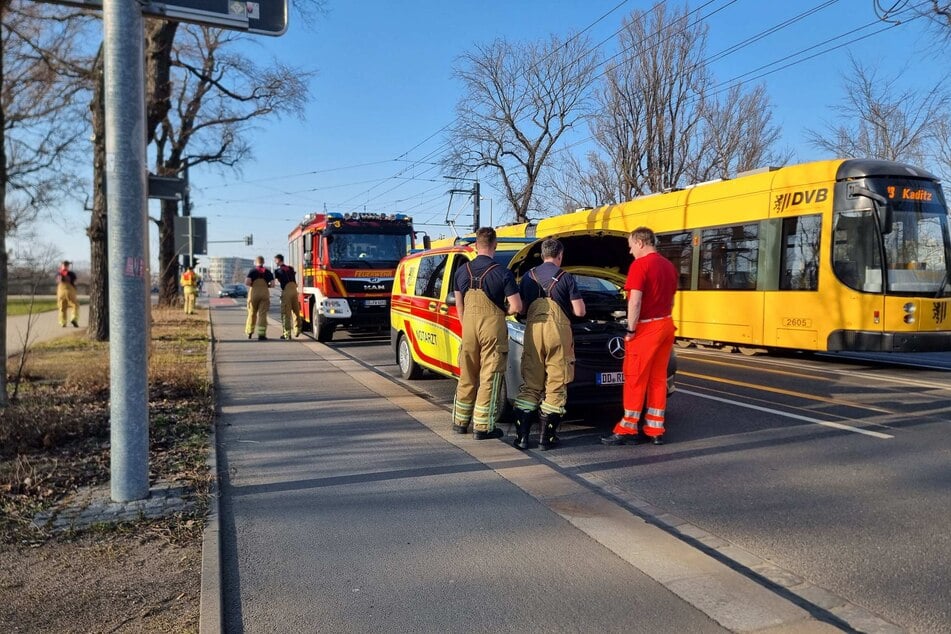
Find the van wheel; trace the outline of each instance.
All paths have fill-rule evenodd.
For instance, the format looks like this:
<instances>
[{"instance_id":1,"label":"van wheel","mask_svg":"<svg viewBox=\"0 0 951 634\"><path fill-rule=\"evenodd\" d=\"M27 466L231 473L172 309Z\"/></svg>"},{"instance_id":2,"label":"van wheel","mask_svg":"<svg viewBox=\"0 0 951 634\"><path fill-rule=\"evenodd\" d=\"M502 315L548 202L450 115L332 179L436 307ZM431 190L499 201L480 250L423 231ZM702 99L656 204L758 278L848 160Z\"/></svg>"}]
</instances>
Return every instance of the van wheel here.
<instances>
[{"instance_id":1,"label":"van wheel","mask_svg":"<svg viewBox=\"0 0 951 634\"><path fill-rule=\"evenodd\" d=\"M328 342L332 341L336 324L325 319L318 317L317 322L317 341L322 342Z\"/></svg>"},{"instance_id":2,"label":"van wheel","mask_svg":"<svg viewBox=\"0 0 951 634\"><path fill-rule=\"evenodd\" d=\"M417 364L413 358L406 336L401 334L397 344L397 362L400 369L401 377L406 380L412 380L419 379L422 374L422 368Z\"/></svg>"}]
</instances>

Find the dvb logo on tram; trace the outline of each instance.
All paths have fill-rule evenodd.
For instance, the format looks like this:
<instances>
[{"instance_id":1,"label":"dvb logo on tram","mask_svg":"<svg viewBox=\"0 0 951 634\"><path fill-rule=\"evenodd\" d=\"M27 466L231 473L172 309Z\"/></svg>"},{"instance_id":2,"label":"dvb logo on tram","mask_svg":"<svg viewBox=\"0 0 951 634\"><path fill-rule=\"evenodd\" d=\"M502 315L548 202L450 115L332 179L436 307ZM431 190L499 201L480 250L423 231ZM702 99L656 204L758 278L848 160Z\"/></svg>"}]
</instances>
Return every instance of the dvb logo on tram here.
<instances>
[{"instance_id":1,"label":"dvb logo on tram","mask_svg":"<svg viewBox=\"0 0 951 634\"><path fill-rule=\"evenodd\" d=\"M820 188L816 189L799 191L776 195L774 203L774 211L780 213L791 207L805 204L818 203L826 201L828 197L828 188Z\"/></svg>"}]
</instances>

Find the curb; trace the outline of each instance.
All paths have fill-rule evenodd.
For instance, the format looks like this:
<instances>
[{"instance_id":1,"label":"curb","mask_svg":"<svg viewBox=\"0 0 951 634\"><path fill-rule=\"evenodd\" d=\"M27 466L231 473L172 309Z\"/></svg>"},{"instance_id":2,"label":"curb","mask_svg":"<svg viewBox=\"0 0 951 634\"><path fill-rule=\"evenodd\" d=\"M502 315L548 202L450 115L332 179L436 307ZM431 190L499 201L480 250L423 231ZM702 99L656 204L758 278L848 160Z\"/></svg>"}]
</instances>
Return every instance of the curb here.
<instances>
[{"instance_id":1,"label":"curb","mask_svg":"<svg viewBox=\"0 0 951 634\"><path fill-rule=\"evenodd\" d=\"M210 306L209 305L208 328L209 341L208 346L207 369L215 418L209 437L209 453L207 463L212 476L209 493L210 497L207 519L202 538L201 573L199 611L199 634L216 634L223 631L223 610L221 571L221 550L219 534L219 510L218 499L220 494L218 489L217 440L216 428L219 409L216 390L217 378L214 360L215 342Z\"/></svg>"}]
</instances>

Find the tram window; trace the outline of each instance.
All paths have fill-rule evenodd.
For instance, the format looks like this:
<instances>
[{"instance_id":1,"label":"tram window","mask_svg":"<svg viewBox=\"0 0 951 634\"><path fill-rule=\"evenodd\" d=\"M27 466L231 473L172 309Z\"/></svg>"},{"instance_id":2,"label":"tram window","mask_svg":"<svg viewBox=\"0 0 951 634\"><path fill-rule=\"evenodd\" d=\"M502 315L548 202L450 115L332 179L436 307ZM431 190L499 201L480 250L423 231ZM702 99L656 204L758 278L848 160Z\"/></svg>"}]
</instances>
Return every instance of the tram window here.
<instances>
[{"instance_id":1,"label":"tram window","mask_svg":"<svg viewBox=\"0 0 951 634\"><path fill-rule=\"evenodd\" d=\"M657 236L658 244L658 252L672 262L678 272L678 290L687 290L691 289L691 275L693 250L692 241L692 232L681 232L670 234L662 234Z\"/></svg>"},{"instance_id":2,"label":"tram window","mask_svg":"<svg viewBox=\"0 0 951 634\"><path fill-rule=\"evenodd\" d=\"M759 251L758 225L753 223L702 230L701 238L700 271L698 289L737 290L755 290L757 281L758 249Z\"/></svg>"},{"instance_id":3,"label":"tram window","mask_svg":"<svg viewBox=\"0 0 951 634\"><path fill-rule=\"evenodd\" d=\"M780 290L818 290L818 266L820 241L821 215L804 216L784 218L782 228L782 242Z\"/></svg>"},{"instance_id":4,"label":"tram window","mask_svg":"<svg viewBox=\"0 0 951 634\"><path fill-rule=\"evenodd\" d=\"M441 255L427 256L420 258L418 271L416 280L415 295L420 296L438 298L438 294L441 289L443 275L447 258L446 254Z\"/></svg>"},{"instance_id":5,"label":"tram window","mask_svg":"<svg viewBox=\"0 0 951 634\"><path fill-rule=\"evenodd\" d=\"M836 213L833 234L833 268L836 275L845 285L860 291L876 293L882 293L882 272L880 239L877 224L870 212L860 211Z\"/></svg>"}]
</instances>

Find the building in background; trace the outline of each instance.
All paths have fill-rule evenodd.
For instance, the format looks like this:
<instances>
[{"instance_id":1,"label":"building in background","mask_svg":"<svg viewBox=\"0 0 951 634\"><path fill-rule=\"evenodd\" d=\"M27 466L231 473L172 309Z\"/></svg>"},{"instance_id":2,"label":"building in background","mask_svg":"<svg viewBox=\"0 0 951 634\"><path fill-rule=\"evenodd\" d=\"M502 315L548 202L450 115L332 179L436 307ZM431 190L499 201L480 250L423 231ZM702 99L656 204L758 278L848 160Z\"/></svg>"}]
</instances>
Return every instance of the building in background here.
<instances>
[{"instance_id":1,"label":"building in background","mask_svg":"<svg viewBox=\"0 0 951 634\"><path fill-rule=\"evenodd\" d=\"M202 258L204 265L203 279L207 282L215 282L221 284L240 283L244 281L247 273L254 264L253 260L247 258L212 256L206 256Z\"/></svg>"}]
</instances>

